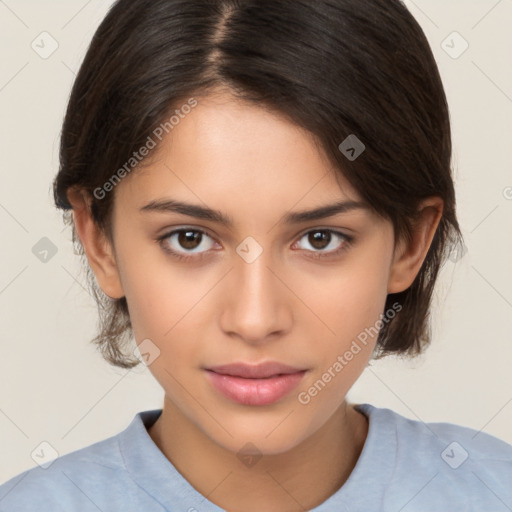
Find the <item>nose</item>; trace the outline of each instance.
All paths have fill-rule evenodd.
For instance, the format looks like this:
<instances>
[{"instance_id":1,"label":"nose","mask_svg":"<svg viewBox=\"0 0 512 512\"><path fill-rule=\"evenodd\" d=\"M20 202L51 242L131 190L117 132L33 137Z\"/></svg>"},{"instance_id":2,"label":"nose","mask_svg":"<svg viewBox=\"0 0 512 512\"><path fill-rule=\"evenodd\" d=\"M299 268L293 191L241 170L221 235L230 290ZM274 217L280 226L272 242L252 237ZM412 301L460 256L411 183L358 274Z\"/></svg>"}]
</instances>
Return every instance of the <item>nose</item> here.
<instances>
[{"instance_id":1,"label":"nose","mask_svg":"<svg viewBox=\"0 0 512 512\"><path fill-rule=\"evenodd\" d=\"M279 271L273 263L270 256L270 251L263 251L252 263L237 255L234 258L234 267L227 278L227 287L223 291L221 318L221 327L225 333L233 337L237 337L251 344L260 344L283 335L290 330L293 320L292 306L291 302L293 295L287 287Z\"/></svg>"}]
</instances>

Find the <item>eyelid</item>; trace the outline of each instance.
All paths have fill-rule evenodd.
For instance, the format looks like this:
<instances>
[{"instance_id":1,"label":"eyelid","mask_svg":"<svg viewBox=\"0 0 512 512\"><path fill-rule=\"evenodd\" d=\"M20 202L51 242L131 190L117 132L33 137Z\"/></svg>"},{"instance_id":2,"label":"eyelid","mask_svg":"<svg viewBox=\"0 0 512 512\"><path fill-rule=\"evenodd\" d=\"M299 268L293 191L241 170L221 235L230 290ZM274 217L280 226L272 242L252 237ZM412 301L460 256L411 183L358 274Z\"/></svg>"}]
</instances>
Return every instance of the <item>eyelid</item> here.
<instances>
[{"instance_id":1,"label":"eyelid","mask_svg":"<svg viewBox=\"0 0 512 512\"><path fill-rule=\"evenodd\" d=\"M308 233L318 231L328 231L333 233L342 235L348 238L352 237L351 233L354 231L348 228L344 228L332 226L315 225L305 229L298 235L298 239Z\"/></svg>"}]
</instances>

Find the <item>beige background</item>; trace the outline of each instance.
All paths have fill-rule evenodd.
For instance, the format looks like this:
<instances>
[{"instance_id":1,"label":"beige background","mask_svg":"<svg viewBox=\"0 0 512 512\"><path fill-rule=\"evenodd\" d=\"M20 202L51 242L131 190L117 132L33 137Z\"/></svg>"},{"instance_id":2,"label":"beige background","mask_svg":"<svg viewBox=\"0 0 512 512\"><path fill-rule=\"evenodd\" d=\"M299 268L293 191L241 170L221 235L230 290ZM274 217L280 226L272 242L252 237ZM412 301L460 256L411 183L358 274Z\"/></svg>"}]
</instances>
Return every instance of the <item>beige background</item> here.
<instances>
[{"instance_id":1,"label":"beige background","mask_svg":"<svg viewBox=\"0 0 512 512\"><path fill-rule=\"evenodd\" d=\"M72 249L69 230L63 230L60 214L52 205L50 184L58 168L58 145L61 123L73 79L92 35L112 2L108 1L56 1L0 0L0 57L1 160L0 221L2 240L0 275L0 346L0 483L35 464L30 454L45 440L61 455L115 434L126 427L138 411L162 407L163 391L145 368L128 371L109 367L88 343L95 331L97 309L84 287L85 280ZM368 402L423 421L445 421L473 427L512 442L512 58L512 0L418 0L405 2L430 39L444 81L452 115L458 210L468 252L458 263L449 262L443 270L434 310L434 342L425 355L416 361L384 360L369 367L348 395L353 402ZM48 59L42 59L30 46L43 30L49 32L60 46ZM455 30L469 43L469 48L455 60L447 54L440 44ZM47 263L42 263L31 250L42 237L48 237L59 250ZM451 53L461 49L462 40L448 38Z\"/></svg>"}]
</instances>

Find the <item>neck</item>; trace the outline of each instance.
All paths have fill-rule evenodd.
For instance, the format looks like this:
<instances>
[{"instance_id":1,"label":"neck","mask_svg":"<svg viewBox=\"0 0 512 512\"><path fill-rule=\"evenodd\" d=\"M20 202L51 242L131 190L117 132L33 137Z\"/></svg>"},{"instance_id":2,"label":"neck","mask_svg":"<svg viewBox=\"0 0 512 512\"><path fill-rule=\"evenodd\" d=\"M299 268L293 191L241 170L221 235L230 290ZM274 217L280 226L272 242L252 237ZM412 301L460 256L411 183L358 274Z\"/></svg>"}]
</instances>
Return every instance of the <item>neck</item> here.
<instances>
[{"instance_id":1,"label":"neck","mask_svg":"<svg viewBox=\"0 0 512 512\"><path fill-rule=\"evenodd\" d=\"M368 424L366 417L344 401L326 423L311 436L288 451L277 454L262 454L260 458L241 464L235 453L220 446L207 436L183 415L166 397L162 414L148 432L155 443L176 468L191 485L209 500L227 511L238 512L284 512L291 512L308 510L319 505L341 488L354 468L367 436Z\"/></svg>"}]
</instances>

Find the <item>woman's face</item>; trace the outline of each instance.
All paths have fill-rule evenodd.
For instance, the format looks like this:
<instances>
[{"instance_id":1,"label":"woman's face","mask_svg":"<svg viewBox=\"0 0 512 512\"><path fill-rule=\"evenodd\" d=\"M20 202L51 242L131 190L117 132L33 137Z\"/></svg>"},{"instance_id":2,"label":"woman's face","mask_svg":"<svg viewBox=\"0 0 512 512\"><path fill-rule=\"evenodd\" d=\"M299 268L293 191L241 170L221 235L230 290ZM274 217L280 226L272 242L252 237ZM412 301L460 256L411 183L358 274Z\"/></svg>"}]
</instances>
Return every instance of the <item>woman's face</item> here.
<instances>
[{"instance_id":1,"label":"woman's face","mask_svg":"<svg viewBox=\"0 0 512 512\"><path fill-rule=\"evenodd\" d=\"M136 340L149 355L149 369L166 392L166 399L184 419L220 445L235 452L249 440L263 453L280 453L297 445L323 426L343 402L347 392L365 368L375 344L390 283L394 239L392 225L363 207L312 220L294 218L297 214L342 202L361 200L358 195L341 176L336 179L327 160L307 134L283 118L254 106L239 103L228 96L206 97L165 136L156 159L147 169L137 169L116 187L113 217L115 253L122 289L126 297ZM252 365L269 361L282 363L306 371L284 396L253 392L244 395L249 404L226 395L213 385L207 368L240 362ZM215 211L231 221L230 226L211 218L191 216L164 208L155 209L144 206L173 201Z\"/></svg>"}]
</instances>

